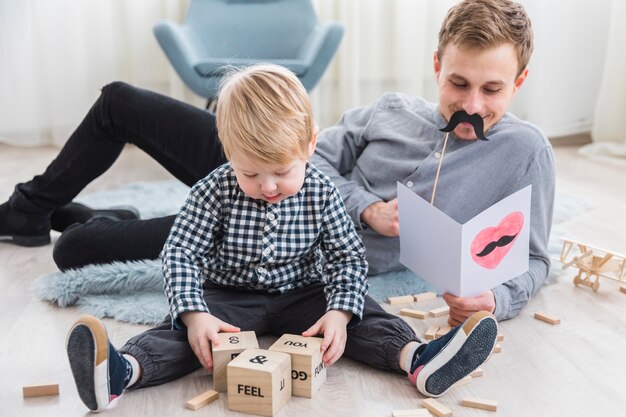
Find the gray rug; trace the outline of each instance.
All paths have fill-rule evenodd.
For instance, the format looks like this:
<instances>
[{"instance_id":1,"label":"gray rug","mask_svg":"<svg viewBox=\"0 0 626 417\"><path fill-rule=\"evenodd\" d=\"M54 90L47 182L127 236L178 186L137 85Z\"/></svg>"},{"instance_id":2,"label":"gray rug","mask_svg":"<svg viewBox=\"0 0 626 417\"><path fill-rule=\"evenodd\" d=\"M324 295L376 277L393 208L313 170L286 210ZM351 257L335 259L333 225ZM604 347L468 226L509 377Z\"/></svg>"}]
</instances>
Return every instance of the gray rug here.
<instances>
[{"instance_id":1,"label":"gray rug","mask_svg":"<svg viewBox=\"0 0 626 417\"><path fill-rule=\"evenodd\" d=\"M168 313L167 301L163 292L160 264L156 261L143 261L90 266L62 273L58 272L45 275L36 279L32 289L37 297L62 307L75 305L85 312L102 318L109 317L120 321L139 324L156 324L161 322ZM185 199L189 189L178 181L132 183L120 189L84 195L76 200L95 208L107 207L111 205L134 205L144 219L176 213ZM370 276L370 296L380 302L390 296L419 293L425 291L436 291L432 286L410 271L404 271ZM588 200L557 192L552 232L549 247L552 258L559 257L563 233L561 224L589 209L591 205ZM555 282L560 272L559 264L554 262L547 282Z\"/></svg>"}]
</instances>

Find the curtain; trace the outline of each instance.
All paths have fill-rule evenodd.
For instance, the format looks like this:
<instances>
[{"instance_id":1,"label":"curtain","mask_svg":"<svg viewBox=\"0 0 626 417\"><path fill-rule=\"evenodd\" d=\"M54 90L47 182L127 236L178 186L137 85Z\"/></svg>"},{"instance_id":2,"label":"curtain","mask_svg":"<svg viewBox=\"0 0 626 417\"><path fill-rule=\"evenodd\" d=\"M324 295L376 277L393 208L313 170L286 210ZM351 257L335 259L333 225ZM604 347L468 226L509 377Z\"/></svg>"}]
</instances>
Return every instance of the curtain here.
<instances>
[{"instance_id":1,"label":"curtain","mask_svg":"<svg viewBox=\"0 0 626 417\"><path fill-rule=\"evenodd\" d=\"M580 153L593 157L612 157L623 158L626 162L626 131L624 127L624 113L626 109L626 25L622 22L626 21L626 3L622 0L613 0L606 56L603 75L598 98L595 109L594 122L592 129L592 135L593 143L580 149Z\"/></svg>"},{"instance_id":2,"label":"curtain","mask_svg":"<svg viewBox=\"0 0 626 417\"><path fill-rule=\"evenodd\" d=\"M81 120L97 97L102 86L114 80L122 80L144 87L185 98L189 95L171 68L152 33L152 25L163 17L181 22L189 1L177 0L0 0L0 141L24 145L51 143L62 144Z\"/></svg>"},{"instance_id":3,"label":"curtain","mask_svg":"<svg viewBox=\"0 0 626 417\"><path fill-rule=\"evenodd\" d=\"M348 109L369 104L386 92L397 91L420 96L432 101L438 99L433 70L433 54L437 46L437 38L439 27L447 11L456 1L450 0L314 0L320 21L340 20L345 26L346 30L337 55L313 95L314 107L321 128L336 123L343 112Z\"/></svg>"}]
</instances>

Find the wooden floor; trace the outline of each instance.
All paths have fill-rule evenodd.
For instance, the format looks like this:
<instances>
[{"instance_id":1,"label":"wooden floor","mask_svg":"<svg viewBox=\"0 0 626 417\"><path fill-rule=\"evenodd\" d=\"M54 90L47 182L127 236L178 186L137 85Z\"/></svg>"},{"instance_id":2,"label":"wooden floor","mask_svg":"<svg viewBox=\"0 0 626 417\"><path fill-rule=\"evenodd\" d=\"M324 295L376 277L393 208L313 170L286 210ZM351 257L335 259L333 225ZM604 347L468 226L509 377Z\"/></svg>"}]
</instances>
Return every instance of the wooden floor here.
<instances>
[{"instance_id":1,"label":"wooden floor","mask_svg":"<svg viewBox=\"0 0 626 417\"><path fill-rule=\"evenodd\" d=\"M454 411L454 416L486 416L494 413L461 407L458 402L464 397L471 396L499 400L497 416L560 416L577 417L623 415L626 404L626 294L620 293L616 282L603 279L598 294L586 288L575 288L571 282L573 272L567 271L556 284L545 286L518 318L501 323L501 331L505 336L501 353L496 353L483 368L485 375L466 385L454 389L439 400ZM66 331L80 313L75 308L59 309L33 298L28 289L36 277L56 270L51 258L52 245L30 249L0 243L0 303L2 314L0 324L0 416L82 416L88 412L77 396L64 350ZM559 190L591 199L593 209L565 224L569 237L626 253L626 165L594 162L577 155L575 148L560 147L556 149ZM391 416L392 410L419 407L420 396L406 378L376 370L344 358L328 370L327 382L313 399L294 398L280 411L279 416ZM103 414L114 416L239 416L244 414L229 412L224 395L211 405L194 412L184 409L184 402L212 386L206 372L199 371L175 382L126 394L116 406ZM0 201L5 201L17 181L24 181L41 172L58 151L53 148L21 149L0 145ZM113 187L129 181L171 178L137 149L129 148L107 174L90 185L88 191ZM22 385L60 383L60 396L23 400L21 390ZM146 328L105 320L110 337L116 346ZM554 326L532 319L533 312L541 310L561 318L561 325ZM407 319L421 335L430 323L443 323L445 318L424 320ZM443 303L440 299L414 306L421 309L429 309ZM270 339L262 339L261 346L268 346Z\"/></svg>"}]
</instances>

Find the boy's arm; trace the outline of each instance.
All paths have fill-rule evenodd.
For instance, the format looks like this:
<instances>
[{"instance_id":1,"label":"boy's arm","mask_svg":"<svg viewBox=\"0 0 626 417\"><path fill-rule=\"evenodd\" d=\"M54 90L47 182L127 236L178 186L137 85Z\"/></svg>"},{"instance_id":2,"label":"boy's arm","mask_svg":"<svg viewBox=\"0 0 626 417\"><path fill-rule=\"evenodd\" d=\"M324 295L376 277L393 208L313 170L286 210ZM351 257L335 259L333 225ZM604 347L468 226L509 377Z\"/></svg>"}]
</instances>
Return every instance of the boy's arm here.
<instances>
[{"instance_id":1,"label":"boy's arm","mask_svg":"<svg viewBox=\"0 0 626 417\"><path fill-rule=\"evenodd\" d=\"M365 248L355 229L354 225L347 213L339 192L333 187L323 215L321 249L325 258L324 272L327 278L327 284L324 290L327 302L327 311L336 310L352 313L356 318L361 319L364 306L364 300L368 289L367 276L368 267L365 257Z\"/></svg>"},{"instance_id":2,"label":"boy's arm","mask_svg":"<svg viewBox=\"0 0 626 417\"><path fill-rule=\"evenodd\" d=\"M164 288L168 299L173 327L182 328L183 324L180 320L180 314L192 311L210 312L203 298L203 290L202 259L214 243L214 235L219 226L220 218L220 196L218 184L214 181L203 180L193 187L187 199L176 218L161 254L164 277Z\"/></svg>"},{"instance_id":3,"label":"boy's arm","mask_svg":"<svg viewBox=\"0 0 626 417\"><path fill-rule=\"evenodd\" d=\"M379 101L369 106L355 109L345 113L336 125L325 129L319 133L316 149L311 159L312 163L332 180L342 197L349 214L357 228L362 228L361 215L366 208L375 202L382 201L379 197L369 192L356 182L345 178L344 175L348 174L354 169L361 154L368 144L367 135L367 130L376 111Z\"/></svg>"}]
</instances>

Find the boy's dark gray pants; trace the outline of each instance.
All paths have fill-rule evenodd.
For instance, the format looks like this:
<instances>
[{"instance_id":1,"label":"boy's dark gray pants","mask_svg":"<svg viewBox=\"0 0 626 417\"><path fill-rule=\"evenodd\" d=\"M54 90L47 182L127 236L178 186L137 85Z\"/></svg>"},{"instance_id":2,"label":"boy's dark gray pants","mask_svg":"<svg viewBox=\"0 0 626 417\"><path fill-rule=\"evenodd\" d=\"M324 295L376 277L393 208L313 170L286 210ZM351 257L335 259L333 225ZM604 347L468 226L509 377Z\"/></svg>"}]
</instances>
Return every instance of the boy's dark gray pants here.
<instances>
[{"instance_id":1,"label":"boy's dark gray pants","mask_svg":"<svg viewBox=\"0 0 626 417\"><path fill-rule=\"evenodd\" d=\"M204 290L204 298L212 315L230 324L240 327L242 331L255 331L257 335L270 334L278 336L285 334L300 334L311 326L325 314L326 304L324 293L324 284L315 284L310 286L281 294L272 294L225 289L221 287L207 286ZM201 367L188 342L186 330L174 330L168 317L163 324L132 338L119 351L134 356L141 365L142 373L140 380L132 387L133 389L163 384L183 376ZM360 322L353 320L348 326L348 334L344 355L351 358L385 370L400 371L398 363L400 349L410 341L418 340L410 326L402 319L385 312L373 299L368 296L365 303L363 318Z\"/></svg>"}]
</instances>

